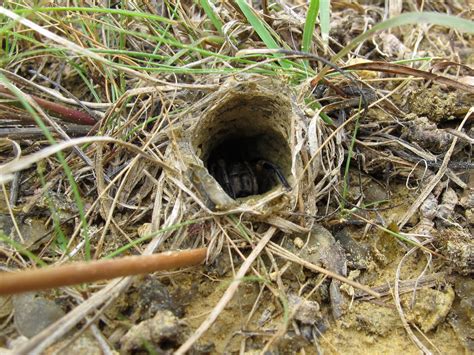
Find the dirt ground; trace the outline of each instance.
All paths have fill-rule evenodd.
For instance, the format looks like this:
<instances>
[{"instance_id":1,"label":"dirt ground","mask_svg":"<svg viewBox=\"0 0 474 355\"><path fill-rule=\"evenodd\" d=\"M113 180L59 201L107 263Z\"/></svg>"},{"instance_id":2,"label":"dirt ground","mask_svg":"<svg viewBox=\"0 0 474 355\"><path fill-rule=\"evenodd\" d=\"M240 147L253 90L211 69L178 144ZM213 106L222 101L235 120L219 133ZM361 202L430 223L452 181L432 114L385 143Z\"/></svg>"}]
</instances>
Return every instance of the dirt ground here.
<instances>
[{"instance_id":1,"label":"dirt ground","mask_svg":"<svg viewBox=\"0 0 474 355\"><path fill-rule=\"evenodd\" d=\"M474 352L474 160L474 33L461 27L472 24L474 8L470 1L331 1L328 41L318 19L307 53L300 52L309 15L308 1L289 1L116 1L86 1L78 8L65 1L50 2L33 11L28 2L6 2L1 6L0 123L0 272L176 250L207 248L207 258L197 266L12 295L0 295L0 354L184 354L433 354L469 354ZM414 12L432 12L370 33L378 23ZM436 25L438 14L447 14L467 22ZM74 144L59 146L56 142L77 139Z\"/></svg>"}]
</instances>

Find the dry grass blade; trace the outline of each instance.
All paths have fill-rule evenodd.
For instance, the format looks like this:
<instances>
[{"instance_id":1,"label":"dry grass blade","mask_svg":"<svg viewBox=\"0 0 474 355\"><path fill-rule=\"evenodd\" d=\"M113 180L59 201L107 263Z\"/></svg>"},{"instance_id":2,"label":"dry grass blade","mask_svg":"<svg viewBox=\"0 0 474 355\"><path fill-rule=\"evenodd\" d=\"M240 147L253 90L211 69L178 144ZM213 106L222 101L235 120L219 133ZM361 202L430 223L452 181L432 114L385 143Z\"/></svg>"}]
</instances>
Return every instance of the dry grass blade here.
<instances>
[{"instance_id":1,"label":"dry grass blade","mask_svg":"<svg viewBox=\"0 0 474 355\"><path fill-rule=\"evenodd\" d=\"M450 67L459 67L465 70L468 75L473 76L474 74L474 69L467 65L460 63L452 61L438 61L440 62L435 62L432 67L432 71L435 72L443 70Z\"/></svg>"},{"instance_id":2,"label":"dry grass blade","mask_svg":"<svg viewBox=\"0 0 474 355\"><path fill-rule=\"evenodd\" d=\"M187 341L183 344L180 347L174 354L185 354L198 339L206 332L233 297L244 277L253 263L265 247L277 230L275 227L270 227L254 248L251 253L246 259L235 276L235 279L227 289L224 294L216 305L211 313L201 325Z\"/></svg>"},{"instance_id":3,"label":"dry grass blade","mask_svg":"<svg viewBox=\"0 0 474 355\"><path fill-rule=\"evenodd\" d=\"M335 279L347 284L368 294L376 298L380 298L382 294L368 287L329 270L311 263L293 254L274 244L272 244L271 247L278 255L288 260L301 265L308 269L327 276L330 278Z\"/></svg>"},{"instance_id":4,"label":"dry grass blade","mask_svg":"<svg viewBox=\"0 0 474 355\"><path fill-rule=\"evenodd\" d=\"M446 280L447 275L444 271L424 276L420 280L419 278L399 281L399 294L411 292L417 287L419 288L424 287L432 287ZM373 290L377 292L382 296L392 295L394 284L390 283L390 284L374 287ZM356 291L355 297L360 298L364 300L369 300L374 298L363 291Z\"/></svg>"},{"instance_id":5,"label":"dry grass blade","mask_svg":"<svg viewBox=\"0 0 474 355\"><path fill-rule=\"evenodd\" d=\"M452 79L428 72L398 64L382 62L366 62L362 63L354 64L343 67L343 69L350 70L360 70L377 71L386 73L407 75L411 75L415 77L419 77L423 78L427 80L432 80L450 87L459 89L470 93L474 93L474 86L468 85L458 81Z\"/></svg>"},{"instance_id":6,"label":"dry grass blade","mask_svg":"<svg viewBox=\"0 0 474 355\"><path fill-rule=\"evenodd\" d=\"M400 262L397 268L396 276L395 280L394 291L395 304L401 320L406 331L410 338L417 347L426 355L432 354L432 352L427 349L425 345L418 339L411 329L411 328L407 321L402 308L400 300L400 279L401 267L403 263L407 257L415 252L419 247L414 247L406 253Z\"/></svg>"},{"instance_id":7,"label":"dry grass blade","mask_svg":"<svg viewBox=\"0 0 474 355\"><path fill-rule=\"evenodd\" d=\"M40 128L30 127L16 127L12 128L0 128L0 138L3 138L7 137L11 139L15 139L19 140L24 139L39 139L44 137L44 133ZM71 137L78 137L85 136L90 132L90 127L86 126L67 125L63 127L64 132ZM52 134L54 138L60 138L61 136L57 133L53 132Z\"/></svg>"},{"instance_id":8,"label":"dry grass blade","mask_svg":"<svg viewBox=\"0 0 474 355\"><path fill-rule=\"evenodd\" d=\"M430 181L417 198L415 202L411 204L409 208L398 223L399 228L402 228L425 200L446 173L450 159L458 140L455 136L451 144L451 145L445 155L441 166L436 174ZM468 119L474 112L474 107L471 108L462 121L457 129L459 131L460 131Z\"/></svg>"},{"instance_id":9,"label":"dry grass blade","mask_svg":"<svg viewBox=\"0 0 474 355\"><path fill-rule=\"evenodd\" d=\"M7 175L27 168L43 159L44 159L58 152L78 145L90 143L114 143L122 145L146 159L162 167L171 171L175 170L168 165L145 153L140 149L133 145L110 137L83 137L81 138L77 138L51 146L45 148L40 151L11 162L1 165L0 181L8 181L4 180Z\"/></svg>"}]
</instances>

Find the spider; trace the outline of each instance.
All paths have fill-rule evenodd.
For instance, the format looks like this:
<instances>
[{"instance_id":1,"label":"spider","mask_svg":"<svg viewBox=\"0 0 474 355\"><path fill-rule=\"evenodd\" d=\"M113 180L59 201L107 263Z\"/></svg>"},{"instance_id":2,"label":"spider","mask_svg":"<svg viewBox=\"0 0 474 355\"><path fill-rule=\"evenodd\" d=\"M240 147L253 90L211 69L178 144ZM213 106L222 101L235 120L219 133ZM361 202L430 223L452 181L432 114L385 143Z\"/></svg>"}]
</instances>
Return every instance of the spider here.
<instances>
[{"instance_id":1,"label":"spider","mask_svg":"<svg viewBox=\"0 0 474 355\"><path fill-rule=\"evenodd\" d=\"M278 166L264 159L260 159L250 162L245 160L239 161L227 161L220 157L210 164L210 172L228 195L234 199L263 193L269 190L273 185L275 175L287 190L292 189Z\"/></svg>"}]
</instances>

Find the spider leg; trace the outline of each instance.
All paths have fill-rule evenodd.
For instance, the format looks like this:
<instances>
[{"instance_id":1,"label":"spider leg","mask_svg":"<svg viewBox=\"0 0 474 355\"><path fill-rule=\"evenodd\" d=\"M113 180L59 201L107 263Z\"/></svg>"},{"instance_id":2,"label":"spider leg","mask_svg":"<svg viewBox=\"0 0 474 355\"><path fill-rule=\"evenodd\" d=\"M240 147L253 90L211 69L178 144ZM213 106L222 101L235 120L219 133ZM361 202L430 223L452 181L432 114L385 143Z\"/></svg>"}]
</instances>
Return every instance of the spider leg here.
<instances>
[{"instance_id":1,"label":"spider leg","mask_svg":"<svg viewBox=\"0 0 474 355\"><path fill-rule=\"evenodd\" d=\"M282 184L287 190L291 190L291 187L278 166L266 160L260 159L257 163L257 165L259 165L264 168L268 170L272 170L275 173Z\"/></svg>"},{"instance_id":2,"label":"spider leg","mask_svg":"<svg viewBox=\"0 0 474 355\"><path fill-rule=\"evenodd\" d=\"M257 179L254 172L251 167L249 163L246 160L244 163L247 169L249 177L251 180L251 187L252 193L253 195L257 195L259 189Z\"/></svg>"},{"instance_id":3,"label":"spider leg","mask_svg":"<svg viewBox=\"0 0 474 355\"><path fill-rule=\"evenodd\" d=\"M236 197L234 189L231 182L228 174L226 161L223 159L218 159L212 166L212 170L211 174L215 177L217 181L228 195L235 199Z\"/></svg>"}]
</instances>

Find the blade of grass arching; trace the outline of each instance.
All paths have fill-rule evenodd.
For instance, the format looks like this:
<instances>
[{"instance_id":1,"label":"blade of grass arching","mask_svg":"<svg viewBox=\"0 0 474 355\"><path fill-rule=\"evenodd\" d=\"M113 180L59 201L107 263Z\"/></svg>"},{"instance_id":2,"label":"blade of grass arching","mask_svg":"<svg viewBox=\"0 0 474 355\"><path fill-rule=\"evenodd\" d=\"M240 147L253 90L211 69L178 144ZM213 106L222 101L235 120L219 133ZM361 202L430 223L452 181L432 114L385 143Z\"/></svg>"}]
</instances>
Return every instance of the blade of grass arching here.
<instances>
[{"instance_id":1,"label":"blade of grass arching","mask_svg":"<svg viewBox=\"0 0 474 355\"><path fill-rule=\"evenodd\" d=\"M228 59L229 57L205 50L196 46L184 44L174 38L166 31L161 32L160 36L156 36L144 33L124 29L102 21L97 29L99 32L104 28L110 28L119 33L126 35L131 35L141 39L145 39L155 41L159 44L164 43L171 46L175 46L179 48L186 48L192 51L194 51L205 56L217 56ZM154 20L162 18L155 15L143 14L136 12L122 10L87 8L65 8L40 8L34 10L43 11L79 11L118 14L124 14L141 18ZM90 18L88 20L89 26L93 29L95 28L90 21L99 21L98 19ZM28 13L32 11L26 9L16 11L19 13ZM177 21L166 21L172 24L177 24ZM82 26L82 20L78 25ZM83 31L89 32L83 28Z\"/></svg>"},{"instance_id":2,"label":"blade of grass arching","mask_svg":"<svg viewBox=\"0 0 474 355\"><path fill-rule=\"evenodd\" d=\"M194 74L230 74L239 73L243 72L241 68L202 68L204 69L196 68L182 68L175 66L157 65L152 67L147 68L138 66L126 66L127 68L149 73L164 73L187 74L191 75ZM272 76L278 75L274 68L255 68L252 70L246 70L247 73L257 73Z\"/></svg>"},{"instance_id":3,"label":"blade of grass arching","mask_svg":"<svg viewBox=\"0 0 474 355\"><path fill-rule=\"evenodd\" d=\"M199 41L192 44L185 44L178 41L174 39L171 40L156 36L125 29L119 28L114 27L114 30L121 33L125 33L131 36L134 36L140 39L145 39L151 41L162 41L162 43L179 48L188 50L188 56L195 52L206 57L213 57L218 58L228 63L233 62L237 62L241 64L255 64L255 62L243 58L223 55L224 54L215 53L201 48L197 45L205 39L200 39ZM94 52L101 53L104 49L93 49L90 51ZM222 38L213 36L207 38L211 39L213 38L218 39L222 42ZM180 57L186 52L178 52L176 57ZM145 71L148 69L145 67L134 68L135 69L139 69ZM143 53L142 56L146 57L147 53ZM173 67L178 70L180 68ZM139 53L137 52L129 52L132 53Z\"/></svg>"},{"instance_id":4,"label":"blade of grass arching","mask_svg":"<svg viewBox=\"0 0 474 355\"><path fill-rule=\"evenodd\" d=\"M431 12L409 12L394 17L377 24L354 39L339 52L331 58L331 62L335 63L360 44L380 31L396 27L407 25L416 25L422 23L443 26L467 33L474 34L474 22L454 16L441 13ZM326 66L323 70L321 70L313 81L315 83L319 82L320 78L324 77L324 76L330 68Z\"/></svg>"},{"instance_id":5,"label":"blade of grass arching","mask_svg":"<svg viewBox=\"0 0 474 355\"><path fill-rule=\"evenodd\" d=\"M124 55L135 58L144 58L150 60L156 60L161 61L169 57L166 56L153 53L151 53L142 52L126 50L112 49L92 48L88 48L93 52L104 54L119 55Z\"/></svg>"},{"instance_id":6,"label":"blade of grass arching","mask_svg":"<svg viewBox=\"0 0 474 355\"><path fill-rule=\"evenodd\" d=\"M347 157L344 173L344 178L343 189L342 198L343 196L341 203L340 202L341 211L345 211L345 202L347 199L347 197L349 189L349 173L350 163L353 155L355 143L356 138L359 127L359 116L358 114L355 121L355 125L351 141L348 152ZM361 104L360 102L359 111L361 110Z\"/></svg>"},{"instance_id":7,"label":"blade of grass arching","mask_svg":"<svg viewBox=\"0 0 474 355\"><path fill-rule=\"evenodd\" d=\"M321 0L320 3L320 19L321 37L323 42L327 47L329 39L330 23L330 0Z\"/></svg>"},{"instance_id":8,"label":"blade of grass arching","mask_svg":"<svg viewBox=\"0 0 474 355\"><path fill-rule=\"evenodd\" d=\"M71 55L67 56L64 49L60 48L54 48L48 47L43 43L34 39L16 32L7 31L5 34L5 41L10 38L19 39L30 42L34 47L32 48L44 46L46 47L39 49L38 48L20 52L15 54L11 54L10 57L0 58L0 63L6 63L12 59L18 60L24 58L30 58L39 55L56 55L61 54L60 58L66 60L71 59ZM150 60L156 60L161 61L170 57L167 56L137 51L115 49L111 48L94 48L92 47L87 49L94 53L105 54L116 56L122 55L134 58L142 58ZM1 28L0 30L0 36L2 33ZM71 65L76 63L70 63Z\"/></svg>"},{"instance_id":9,"label":"blade of grass arching","mask_svg":"<svg viewBox=\"0 0 474 355\"><path fill-rule=\"evenodd\" d=\"M205 38L200 38L200 39L190 44L191 48L199 47L202 43L214 41L214 43L219 44L217 45L222 45L224 42L223 38L219 37L218 38L214 37L203 37ZM172 64L189 52L191 52L190 48L183 48L172 56L168 57L170 58L163 63L170 66Z\"/></svg>"},{"instance_id":10,"label":"blade of grass arching","mask_svg":"<svg viewBox=\"0 0 474 355\"><path fill-rule=\"evenodd\" d=\"M267 29L265 22L256 14L254 10L251 6L247 4L245 0L235 0L235 2L239 7L244 14L247 20L254 29L266 46L271 49L276 49L280 48L280 47L275 40L271 34ZM292 67L292 62L287 60L281 60L280 63L284 69L288 69Z\"/></svg>"},{"instance_id":11,"label":"blade of grass arching","mask_svg":"<svg viewBox=\"0 0 474 355\"><path fill-rule=\"evenodd\" d=\"M84 204L81 198L78 187L75 181L71 170L66 161L62 152L58 152L56 155L64 171L72 189L75 201L78 208L85 241L85 248L86 260L90 260L90 245L88 229L88 225L85 217ZM0 83L13 93L28 113L32 116L36 123L40 128L50 144L53 145L57 143L42 120L37 113L25 98L18 88L10 83L8 79L2 74L0 74Z\"/></svg>"},{"instance_id":12,"label":"blade of grass arching","mask_svg":"<svg viewBox=\"0 0 474 355\"><path fill-rule=\"evenodd\" d=\"M217 57L228 60L232 58L232 57L221 54L215 53L208 50L203 49L199 47L187 44L180 42L174 38L170 39L149 34L121 28L118 28L108 24L104 24L104 27L111 27L117 32L123 33L132 36L134 36L139 39L145 39L151 41L161 42L162 43L170 46L174 46L181 49L187 49L191 52L195 52L207 57L210 56Z\"/></svg>"},{"instance_id":13,"label":"blade of grass arching","mask_svg":"<svg viewBox=\"0 0 474 355\"><path fill-rule=\"evenodd\" d=\"M441 13L431 12L412 12L408 13L405 13L377 24L354 39L338 53L332 58L332 63L349 53L354 48L362 42L371 37L377 32L395 27L413 24L427 23L433 25L438 25L458 30L467 33L474 34L474 21L471 21L454 16Z\"/></svg>"},{"instance_id":14,"label":"blade of grass arching","mask_svg":"<svg viewBox=\"0 0 474 355\"><path fill-rule=\"evenodd\" d=\"M201 0L200 3L207 16L211 21L214 26L219 32L220 33L222 33L222 27L223 25L219 17L215 12L212 4L207 0Z\"/></svg>"}]
</instances>

